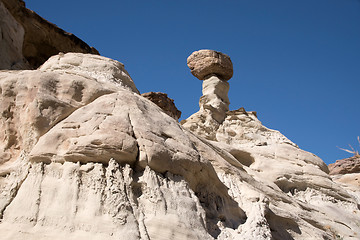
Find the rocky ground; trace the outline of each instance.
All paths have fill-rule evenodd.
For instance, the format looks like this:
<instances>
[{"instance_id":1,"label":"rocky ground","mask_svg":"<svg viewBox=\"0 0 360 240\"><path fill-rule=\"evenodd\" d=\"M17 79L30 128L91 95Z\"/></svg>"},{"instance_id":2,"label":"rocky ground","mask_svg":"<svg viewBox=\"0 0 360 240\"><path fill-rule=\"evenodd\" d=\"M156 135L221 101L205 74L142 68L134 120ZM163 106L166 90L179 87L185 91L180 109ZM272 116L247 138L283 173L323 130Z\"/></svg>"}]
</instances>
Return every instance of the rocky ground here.
<instances>
[{"instance_id":1,"label":"rocky ground","mask_svg":"<svg viewBox=\"0 0 360 240\"><path fill-rule=\"evenodd\" d=\"M229 56L212 50L197 51L188 58L188 64L194 76L203 81L203 96L199 99L200 110L185 120L178 122L179 114L171 99L160 93L139 94L133 80L120 62L93 54L74 53L72 49L60 50L67 53L56 53L35 70L26 70L34 67L24 53L24 33L13 37L17 45L9 45L0 50L10 55L2 64L0 74L0 128L5 130L0 132L0 225L1 239L124 239L236 239L360 239L360 187L356 173L336 171L336 175L330 175L328 166L318 157L301 149L278 131L263 126L254 112L247 112L244 108L229 112L228 83L232 76L232 64ZM0 8L10 23L26 32L18 16L11 11L8 1L0 0ZM15 55L20 59L15 70L11 63ZM353 169L348 162L340 165ZM336 163L332 173L340 163Z\"/></svg>"}]
</instances>

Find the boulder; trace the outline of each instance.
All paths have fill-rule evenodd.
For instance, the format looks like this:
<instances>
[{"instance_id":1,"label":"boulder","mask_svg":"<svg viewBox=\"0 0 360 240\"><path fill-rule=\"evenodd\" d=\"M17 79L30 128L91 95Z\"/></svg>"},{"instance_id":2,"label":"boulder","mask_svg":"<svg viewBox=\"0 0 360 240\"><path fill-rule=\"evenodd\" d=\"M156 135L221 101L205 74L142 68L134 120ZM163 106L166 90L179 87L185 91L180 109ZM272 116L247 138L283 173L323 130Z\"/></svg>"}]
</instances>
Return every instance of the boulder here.
<instances>
[{"instance_id":1,"label":"boulder","mask_svg":"<svg viewBox=\"0 0 360 240\"><path fill-rule=\"evenodd\" d=\"M233 75L233 66L230 58L228 55L212 50L200 50L192 53L187 59L187 64L191 71L194 76L200 80L204 80L211 75L216 75L222 80L226 81L230 79Z\"/></svg>"}]
</instances>

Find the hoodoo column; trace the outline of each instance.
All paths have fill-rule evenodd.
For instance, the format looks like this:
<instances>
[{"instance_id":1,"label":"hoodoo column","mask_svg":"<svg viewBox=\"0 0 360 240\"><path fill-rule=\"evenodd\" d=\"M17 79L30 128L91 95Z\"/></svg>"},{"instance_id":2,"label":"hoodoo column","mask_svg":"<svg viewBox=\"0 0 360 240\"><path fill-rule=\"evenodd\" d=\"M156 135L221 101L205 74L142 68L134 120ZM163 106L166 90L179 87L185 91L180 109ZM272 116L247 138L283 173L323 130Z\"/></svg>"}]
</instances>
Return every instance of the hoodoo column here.
<instances>
[{"instance_id":1,"label":"hoodoo column","mask_svg":"<svg viewBox=\"0 0 360 240\"><path fill-rule=\"evenodd\" d=\"M229 109L229 105L230 103L228 98L229 84L227 81L233 76L233 66L230 58L228 55L212 50L201 50L193 52L188 58L186 63L191 70L191 73L200 80L203 80L202 91L203 95L199 100L200 110L209 110L213 118L220 123L225 119L226 113Z\"/></svg>"}]
</instances>

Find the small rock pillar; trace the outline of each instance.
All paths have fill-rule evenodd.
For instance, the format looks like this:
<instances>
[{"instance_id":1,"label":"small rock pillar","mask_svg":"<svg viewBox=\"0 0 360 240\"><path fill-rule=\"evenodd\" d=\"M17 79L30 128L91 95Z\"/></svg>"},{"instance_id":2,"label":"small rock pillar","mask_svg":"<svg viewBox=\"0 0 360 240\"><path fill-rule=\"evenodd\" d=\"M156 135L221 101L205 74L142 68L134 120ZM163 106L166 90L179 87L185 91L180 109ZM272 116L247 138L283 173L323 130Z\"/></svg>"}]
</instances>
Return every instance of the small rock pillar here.
<instances>
[{"instance_id":1,"label":"small rock pillar","mask_svg":"<svg viewBox=\"0 0 360 240\"><path fill-rule=\"evenodd\" d=\"M229 111L229 105L230 103L228 98L229 84L227 81L233 76L233 66L230 58L228 55L212 50L200 50L192 53L187 60L187 64L194 76L203 81L202 88L203 96L199 100L200 110L206 110L210 111L212 116L217 122L222 123L226 116L226 112Z\"/></svg>"}]
</instances>

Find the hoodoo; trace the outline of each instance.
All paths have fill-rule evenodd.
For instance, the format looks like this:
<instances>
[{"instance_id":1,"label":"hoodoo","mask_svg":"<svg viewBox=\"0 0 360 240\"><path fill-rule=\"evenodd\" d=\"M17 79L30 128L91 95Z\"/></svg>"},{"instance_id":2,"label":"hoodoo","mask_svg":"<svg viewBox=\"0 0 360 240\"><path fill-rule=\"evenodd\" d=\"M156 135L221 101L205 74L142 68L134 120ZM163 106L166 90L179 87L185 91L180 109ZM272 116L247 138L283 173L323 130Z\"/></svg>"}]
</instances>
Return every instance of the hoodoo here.
<instances>
[{"instance_id":1,"label":"hoodoo","mask_svg":"<svg viewBox=\"0 0 360 240\"><path fill-rule=\"evenodd\" d=\"M201 110L206 111L210 111L213 118L220 123L225 119L226 113L229 109L229 105L230 103L228 98L229 84L227 81L233 76L233 66L230 57L220 52L209 50L201 50L193 53L188 57L187 62L192 74L200 80L203 80L202 91L203 95L200 99L199 105Z\"/></svg>"}]
</instances>

